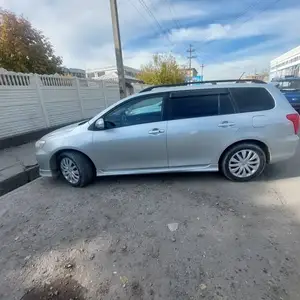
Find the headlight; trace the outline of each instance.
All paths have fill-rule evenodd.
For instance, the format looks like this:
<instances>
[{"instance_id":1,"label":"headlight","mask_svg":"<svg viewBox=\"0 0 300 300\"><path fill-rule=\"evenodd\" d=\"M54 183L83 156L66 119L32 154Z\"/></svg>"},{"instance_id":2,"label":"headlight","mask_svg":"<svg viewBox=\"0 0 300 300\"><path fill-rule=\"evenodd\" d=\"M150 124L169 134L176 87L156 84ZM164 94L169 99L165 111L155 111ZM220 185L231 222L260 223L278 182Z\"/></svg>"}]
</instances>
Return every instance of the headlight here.
<instances>
[{"instance_id":1,"label":"headlight","mask_svg":"<svg viewBox=\"0 0 300 300\"><path fill-rule=\"evenodd\" d=\"M46 142L43 140L38 140L35 144L36 149L40 149L44 146Z\"/></svg>"}]
</instances>

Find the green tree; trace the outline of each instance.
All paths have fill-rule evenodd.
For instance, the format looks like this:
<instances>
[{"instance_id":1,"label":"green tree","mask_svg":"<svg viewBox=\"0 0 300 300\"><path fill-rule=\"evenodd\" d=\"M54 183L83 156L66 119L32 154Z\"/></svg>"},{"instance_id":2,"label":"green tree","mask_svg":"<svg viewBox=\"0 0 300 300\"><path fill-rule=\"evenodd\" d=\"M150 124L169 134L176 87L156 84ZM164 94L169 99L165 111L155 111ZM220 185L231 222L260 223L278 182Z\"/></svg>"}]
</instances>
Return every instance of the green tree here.
<instances>
[{"instance_id":1,"label":"green tree","mask_svg":"<svg viewBox=\"0 0 300 300\"><path fill-rule=\"evenodd\" d=\"M181 69L176 61L175 57L169 54L155 54L152 61L145 65L141 66L141 71L138 75L138 79L144 81L144 83L152 85L167 84L184 83L185 79L184 71Z\"/></svg>"},{"instance_id":2,"label":"green tree","mask_svg":"<svg viewBox=\"0 0 300 300\"><path fill-rule=\"evenodd\" d=\"M4 10L0 10L0 67L10 71L29 73L48 74L60 73L62 61L61 57L55 56L53 48L50 42L42 33L42 32L32 27L31 23L22 16L17 16L12 12Z\"/></svg>"}]
</instances>

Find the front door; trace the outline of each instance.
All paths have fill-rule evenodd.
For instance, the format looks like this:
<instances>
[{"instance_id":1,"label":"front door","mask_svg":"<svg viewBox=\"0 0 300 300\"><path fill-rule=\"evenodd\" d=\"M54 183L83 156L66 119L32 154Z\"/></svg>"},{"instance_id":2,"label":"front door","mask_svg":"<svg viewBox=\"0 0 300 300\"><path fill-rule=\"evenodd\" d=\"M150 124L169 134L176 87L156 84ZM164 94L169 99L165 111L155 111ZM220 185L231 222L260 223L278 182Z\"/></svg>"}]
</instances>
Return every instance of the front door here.
<instances>
[{"instance_id":1,"label":"front door","mask_svg":"<svg viewBox=\"0 0 300 300\"><path fill-rule=\"evenodd\" d=\"M147 169L163 168L168 166L167 159L166 139L167 123L164 119L163 106L164 108L164 94L157 94L155 95L143 95L132 99L115 108L104 116L104 120L106 128L100 131L95 131L93 135L94 160L96 163L97 172L122 172Z\"/></svg>"}]
</instances>

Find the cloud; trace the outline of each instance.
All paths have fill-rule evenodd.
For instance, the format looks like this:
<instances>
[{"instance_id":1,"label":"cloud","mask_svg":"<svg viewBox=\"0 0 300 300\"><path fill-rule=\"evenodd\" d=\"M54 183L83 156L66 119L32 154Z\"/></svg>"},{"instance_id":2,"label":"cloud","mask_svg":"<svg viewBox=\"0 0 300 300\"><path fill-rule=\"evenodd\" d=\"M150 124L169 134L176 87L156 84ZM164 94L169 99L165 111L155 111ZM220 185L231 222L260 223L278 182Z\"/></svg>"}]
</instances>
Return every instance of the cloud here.
<instances>
[{"instance_id":1,"label":"cloud","mask_svg":"<svg viewBox=\"0 0 300 300\"><path fill-rule=\"evenodd\" d=\"M239 78L243 75L253 74L258 71L268 70L270 60L273 58L274 52L270 52L272 53L267 53L258 57L256 56L249 56L243 59L237 59L217 64L211 64L204 68L204 74L205 80L220 79L234 79Z\"/></svg>"},{"instance_id":2,"label":"cloud","mask_svg":"<svg viewBox=\"0 0 300 300\"><path fill-rule=\"evenodd\" d=\"M224 0L213 1L171 0L144 0L160 24L163 30L158 25L142 6L138 0L118 0L121 32L125 64L136 67L149 61L154 53L171 52L177 57L180 64L186 64L186 49L191 42L201 52L206 59L203 64L209 64L205 69L207 76L212 77L220 76L224 74L229 77L240 73L241 69L249 70L262 65L267 66L271 57L300 41L296 28L300 11L300 7L295 4L293 8L287 6L279 10L271 9L262 13L256 10L250 11L241 18L236 16L242 11L249 8L250 1ZM28 18L36 28L40 29L51 40L57 55L63 56L64 64L69 67L94 68L115 64L115 58L109 1L105 0L90 0L86 1L78 0L0 0L0 6L11 10ZM241 50L235 50L233 45L231 51L222 51L222 42L235 41L239 42L244 37L254 37L267 34L269 39ZM199 67L198 61L194 66ZM177 28L180 23L181 29Z\"/></svg>"},{"instance_id":3,"label":"cloud","mask_svg":"<svg viewBox=\"0 0 300 300\"><path fill-rule=\"evenodd\" d=\"M297 8L274 11L265 13L253 19L230 24L208 24L207 26L176 29L173 29L169 37L173 42L194 41L194 42L201 41L208 41L224 39L236 39L244 37L256 36L264 34L271 34L279 36L298 37L298 32L292 29L295 27L295 21L300 13L300 7Z\"/></svg>"}]
</instances>

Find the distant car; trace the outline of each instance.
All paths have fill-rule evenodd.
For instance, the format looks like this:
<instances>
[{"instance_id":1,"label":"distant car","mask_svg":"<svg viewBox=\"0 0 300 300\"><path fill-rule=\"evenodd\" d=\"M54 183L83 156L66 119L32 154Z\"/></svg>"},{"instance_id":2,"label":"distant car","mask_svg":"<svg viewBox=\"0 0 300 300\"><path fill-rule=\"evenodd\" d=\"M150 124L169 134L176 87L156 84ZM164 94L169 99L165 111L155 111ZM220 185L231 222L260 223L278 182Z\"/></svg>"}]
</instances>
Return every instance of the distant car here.
<instances>
[{"instance_id":1,"label":"distant car","mask_svg":"<svg viewBox=\"0 0 300 300\"><path fill-rule=\"evenodd\" d=\"M286 97L290 103L295 109L299 114L300 112L300 77L287 77L285 78L275 79L272 81L280 90Z\"/></svg>"},{"instance_id":2,"label":"distant car","mask_svg":"<svg viewBox=\"0 0 300 300\"><path fill-rule=\"evenodd\" d=\"M48 134L36 143L36 153L41 176L55 177L60 173L73 186L85 186L96 176L151 173L176 172L181 171L187 172L220 171L228 178L235 181L248 181L260 175L268 164L288 159L294 155L298 142L299 116L281 92L271 84L239 82L205 82L199 85L180 85L152 87L143 92L126 98L106 109L90 120L65 127Z\"/></svg>"}]
</instances>

